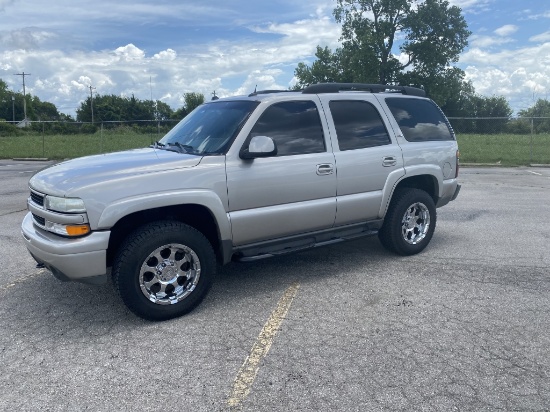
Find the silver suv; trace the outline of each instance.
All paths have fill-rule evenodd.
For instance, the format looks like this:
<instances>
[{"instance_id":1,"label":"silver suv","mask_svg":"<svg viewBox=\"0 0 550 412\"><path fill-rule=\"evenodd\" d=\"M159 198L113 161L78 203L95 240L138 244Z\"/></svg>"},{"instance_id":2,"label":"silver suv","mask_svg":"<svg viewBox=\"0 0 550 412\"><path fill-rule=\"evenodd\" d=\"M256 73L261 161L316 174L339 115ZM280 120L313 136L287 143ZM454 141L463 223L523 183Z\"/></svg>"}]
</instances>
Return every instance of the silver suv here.
<instances>
[{"instance_id":1,"label":"silver suv","mask_svg":"<svg viewBox=\"0 0 550 412\"><path fill-rule=\"evenodd\" d=\"M454 133L443 113L421 90L409 87L338 83L313 85L299 92L265 91L209 102L197 108L164 137L149 148L81 158L60 163L34 175L30 181L29 211L22 224L22 232L31 255L60 279L103 284L110 274L123 302L138 316L152 320L168 319L189 312L202 301L210 287L217 265L236 261L250 261L377 233L384 247L402 256L420 253L431 240L436 224L436 209L457 198L460 188L458 184L459 155Z\"/></svg>"}]
</instances>

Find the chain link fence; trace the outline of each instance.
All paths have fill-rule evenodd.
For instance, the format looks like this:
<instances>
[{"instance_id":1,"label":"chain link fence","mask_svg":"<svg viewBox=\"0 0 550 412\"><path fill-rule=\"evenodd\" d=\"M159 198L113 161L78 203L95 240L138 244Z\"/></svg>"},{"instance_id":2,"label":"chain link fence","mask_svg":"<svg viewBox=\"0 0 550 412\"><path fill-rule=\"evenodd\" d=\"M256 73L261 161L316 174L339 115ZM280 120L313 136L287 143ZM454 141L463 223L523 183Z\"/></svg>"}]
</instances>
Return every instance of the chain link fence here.
<instances>
[{"instance_id":1,"label":"chain link fence","mask_svg":"<svg viewBox=\"0 0 550 412\"><path fill-rule=\"evenodd\" d=\"M0 158L37 158L64 159L136 148L145 147L160 139L176 124L177 120L163 121L131 121L84 123L76 122L30 122L25 128L19 128L9 122L0 121ZM477 163L511 165L546 164L550 166L550 117L522 118L498 118L452 117L448 119L456 132L463 163Z\"/></svg>"},{"instance_id":2,"label":"chain link fence","mask_svg":"<svg viewBox=\"0 0 550 412\"><path fill-rule=\"evenodd\" d=\"M76 122L31 122L25 127L6 126L5 122L0 122L0 158L40 158L61 159L113 152L123 150L146 147L159 140L173 127L177 124L178 120L166 120L164 121L115 121L90 123Z\"/></svg>"}]
</instances>

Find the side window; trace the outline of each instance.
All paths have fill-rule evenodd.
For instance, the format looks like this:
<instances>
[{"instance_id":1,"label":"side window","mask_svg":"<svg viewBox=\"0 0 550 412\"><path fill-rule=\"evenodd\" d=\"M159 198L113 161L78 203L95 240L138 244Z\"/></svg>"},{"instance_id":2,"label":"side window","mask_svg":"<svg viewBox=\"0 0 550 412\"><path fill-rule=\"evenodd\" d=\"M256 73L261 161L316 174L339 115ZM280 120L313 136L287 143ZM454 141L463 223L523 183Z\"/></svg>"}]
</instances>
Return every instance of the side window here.
<instances>
[{"instance_id":1,"label":"side window","mask_svg":"<svg viewBox=\"0 0 550 412\"><path fill-rule=\"evenodd\" d=\"M389 144L391 140L378 111L373 105L367 102L358 100L344 101L330 101L330 107L336 130L340 151L366 148Z\"/></svg>"},{"instance_id":2,"label":"side window","mask_svg":"<svg viewBox=\"0 0 550 412\"><path fill-rule=\"evenodd\" d=\"M454 140L453 134L448 123L440 109L434 103L429 100L417 99L387 98L386 102L397 122L406 140L410 142L427 141Z\"/></svg>"},{"instance_id":3,"label":"side window","mask_svg":"<svg viewBox=\"0 0 550 412\"><path fill-rule=\"evenodd\" d=\"M275 104L267 108L254 126L250 133L251 137L261 135L271 137L275 142L277 146L279 156L326 152L323 130L317 108L313 101L289 101Z\"/></svg>"}]
</instances>

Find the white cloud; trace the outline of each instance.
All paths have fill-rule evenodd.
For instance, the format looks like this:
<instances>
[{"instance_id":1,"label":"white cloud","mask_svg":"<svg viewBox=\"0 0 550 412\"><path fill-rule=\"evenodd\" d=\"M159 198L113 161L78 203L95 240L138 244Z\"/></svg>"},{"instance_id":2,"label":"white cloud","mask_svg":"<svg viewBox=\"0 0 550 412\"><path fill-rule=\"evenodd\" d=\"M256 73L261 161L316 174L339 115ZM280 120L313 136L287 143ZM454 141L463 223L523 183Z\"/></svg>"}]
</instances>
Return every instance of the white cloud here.
<instances>
[{"instance_id":1,"label":"white cloud","mask_svg":"<svg viewBox=\"0 0 550 412\"><path fill-rule=\"evenodd\" d=\"M528 10L528 17L526 18L533 20L537 20L543 18L550 18L550 10L540 13L534 14L530 14L531 10Z\"/></svg>"},{"instance_id":2,"label":"white cloud","mask_svg":"<svg viewBox=\"0 0 550 412\"><path fill-rule=\"evenodd\" d=\"M0 32L0 45L2 48L30 50L38 48L50 41L57 40L58 36L56 33L46 30L34 27L28 27L18 30L6 31Z\"/></svg>"},{"instance_id":3,"label":"white cloud","mask_svg":"<svg viewBox=\"0 0 550 412\"><path fill-rule=\"evenodd\" d=\"M172 61L176 59L177 58L177 54L174 50L170 49L168 49L158 53L153 56L154 59L163 60L167 60Z\"/></svg>"},{"instance_id":4,"label":"white cloud","mask_svg":"<svg viewBox=\"0 0 550 412\"><path fill-rule=\"evenodd\" d=\"M507 24L493 31L498 35L501 36L508 36L514 33L518 30L518 26L510 24Z\"/></svg>"},{"instance_id":5,"label":"white cloud","mask_svg":"<svg viewBox=\"0 0 550 412\"><path fill-rule=\"evenodd\" d=\"M550 31L546 31L546 32L533 36L529 38L529 41L534 42L546 42L550 41Z\"/></svg>"},{"instance_id":6,"label":"white cloud","mask_svg":"<svg viewBox=\"0 0 550 412\"><path fill-rule=\"evenodd\" d=\"M493 0L450 0L450 4L460 7L462 10L467 11L474 12L485 9Z\"/></svg>"},{"instance_id":7,"label":"white cloud","mask_svg":"<svg viewBox=\"0 0 550 412\"><path fill-rule=\"evenodd\" d=\"M515 41L508 37L493 36L479 35L471 35L469 42L471 47L478 48L488 48L488 47L500 45L508 43Z\"/></svg>"},{"instance_id":8,"label":"white cloud","mask_svg":"<svg viewBox=\"0 0 550 412\"><path fill-rule=\"evenodd\" d=\"M476 48L471 49L462 55L460 60L461 66L465 68L466 78L472 82L477 92L483 95L501 95L509 99L512 108L516 111L529 107L533 102L533 94L540 94L544 98L546 93L550 92L550 42L540 45L511 50L502 50L498 52L493 52Z\"/></svg>"},{"instance_id":9,"label":"white cloud","mask_svg":"<svg viewBox=\"0 0 550 412\"><path fill-rule=\"evenodd\" d=\"M257 84L259 89L287 89L291 80L293 71L299 61L312 61L318 44L336 47L340 36L340 27L330 18L321 14L306 20L299 20L293 23L270 23L249 29L250 36L248 40L222 40L199 43L177 49L146 50L134 42L99 51L35 49L31 51L0 49L0 76L15 90L19 90L20 86L10 73L14 70L30 71L33 75L27 79L27 91L55 104L62 112L73 114L79 106L89 95L89 85L95 87L98 94L134 95L141 99L149 99L151 95L150 82L153 90L153 99L161 98L175 109L182 105L182 95L186 92L202 92L208 100L213 90L221 97L238 94L249 94Z\"/></svg>"},{"instance_id":10,"label":"white cloud","mask_svg":"<svg viewBox=\"0 0 550 412\"><path fill-rule=\"evenodd\" d=\"M132 44L125 45L127 46L117 48L114 52L116 55L121 57L127 61L138 60L142 60L145 56L145 52L141 50Z\"/></svg>"}]
</instances>

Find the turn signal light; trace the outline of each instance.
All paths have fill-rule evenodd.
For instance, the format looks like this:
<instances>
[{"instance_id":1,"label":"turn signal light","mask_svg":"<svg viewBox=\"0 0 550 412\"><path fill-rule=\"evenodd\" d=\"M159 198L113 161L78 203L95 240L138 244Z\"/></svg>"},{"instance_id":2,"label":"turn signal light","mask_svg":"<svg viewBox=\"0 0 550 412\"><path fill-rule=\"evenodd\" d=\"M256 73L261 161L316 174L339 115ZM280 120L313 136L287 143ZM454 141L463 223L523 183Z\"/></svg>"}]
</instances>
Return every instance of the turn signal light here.
<instances>
[{"instance_id":1,"label":"turn signal light","mask_svg":"<svg viewBox=\"0 0 550 412\"><path fill-rule=\"evenodd\" d=\"M82 236L87 234L91 231L89 225L67 225L66 227L66 231L69 236Z\"/></svg>"}]
</instances>

